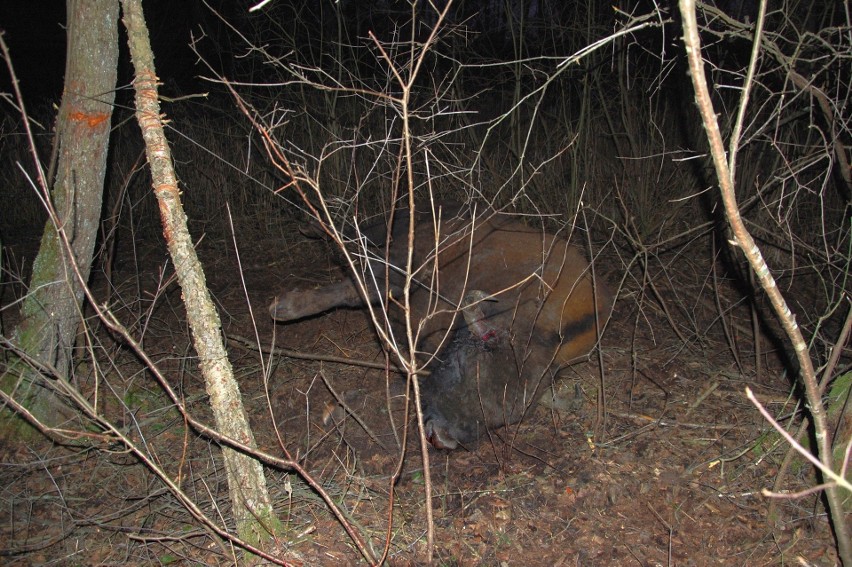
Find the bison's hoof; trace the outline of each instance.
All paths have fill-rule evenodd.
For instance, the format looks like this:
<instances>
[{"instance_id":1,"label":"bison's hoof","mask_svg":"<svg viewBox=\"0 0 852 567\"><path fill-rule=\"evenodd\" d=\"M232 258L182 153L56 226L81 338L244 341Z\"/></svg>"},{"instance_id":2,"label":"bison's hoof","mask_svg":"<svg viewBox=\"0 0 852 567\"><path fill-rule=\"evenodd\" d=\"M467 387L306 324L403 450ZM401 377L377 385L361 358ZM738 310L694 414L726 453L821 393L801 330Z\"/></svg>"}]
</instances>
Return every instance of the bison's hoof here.
<instances>
[{"instance_id":1,"label":"bison's hoof","mask_svg":"<svg viewBox=\"0 0 852 567\"><path fill-rule=\"evenodd\" d=\"M269 308L269 313L273 320L281 322L291 321L299 318L303 315L299 308L305 306L300 304L296 292L277 296Z\"/></svg>"},{"instance_id":2,"label":"bison's hoof","mask_svg":"<svg viewBox=\"0 0 852 567\"><path fill-rule=\"evenodd\" d=\"M458 441L447 432L444 428L438 426L431 420L425 424L425 431L427 440L437 449L455 450L458 446Z\"/></svg>"}]
</instances>

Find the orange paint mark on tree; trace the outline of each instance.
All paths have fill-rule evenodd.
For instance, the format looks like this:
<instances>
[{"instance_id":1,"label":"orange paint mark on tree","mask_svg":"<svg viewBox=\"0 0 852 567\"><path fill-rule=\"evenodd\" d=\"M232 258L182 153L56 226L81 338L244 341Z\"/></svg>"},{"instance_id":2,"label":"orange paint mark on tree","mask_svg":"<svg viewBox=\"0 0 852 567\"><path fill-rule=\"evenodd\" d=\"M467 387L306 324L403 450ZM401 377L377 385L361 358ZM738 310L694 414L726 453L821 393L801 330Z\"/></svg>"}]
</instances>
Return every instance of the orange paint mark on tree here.
<instances>
[{"instance_id":1,"label":"orange paint mark on tree","mask_svg":"<svg viewBox=\"0 0 852 567\"><path fill-rule=\"evenodd\" d=\"M80 112L72 112L69 116L70 120L78 122L84 122L91 128L95 128L110 118L110 114L106 113L97 113L91 114Z\"/></svg>"}]
</instances>

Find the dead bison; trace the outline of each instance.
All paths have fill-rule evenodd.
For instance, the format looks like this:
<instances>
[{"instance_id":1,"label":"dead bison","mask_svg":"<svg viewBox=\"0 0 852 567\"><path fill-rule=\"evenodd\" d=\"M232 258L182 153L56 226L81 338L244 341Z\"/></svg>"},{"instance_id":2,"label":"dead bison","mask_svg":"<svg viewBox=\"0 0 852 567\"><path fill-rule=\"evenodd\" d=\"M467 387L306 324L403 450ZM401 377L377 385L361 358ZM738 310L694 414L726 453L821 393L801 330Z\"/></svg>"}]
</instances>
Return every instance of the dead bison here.
<instances>
[{"instance_id":1,"label":"dead bison","mask_svg":"<svg viewBox=\"0 0 852 567\"><path fill-rule=\"evenodd\" d=\"M427 435L434 447L450 449L473 442L490 430L519 421L538 400L560 368L588 354L598 338L597 328L609 315L612 299L604 284L594 285L590 266L579 250L560 237L493 213L474 219L450 208L417 214L411 294L412 328L418 336L418 350L426 355L437 352L437 361L431 363L431 375L421 378L423 411ZM400 325L404 267L406 263L409 216L403 209L391 220L360 231L357 241L376 245L371 251L356 253L359 279L366 281L368 301L382 305L396 325L391 325L388 337L405 351L404 325ZM352 278L315 289L286 291L270 305L270 315L277 321L291 321L339 307L364 306L364 297ZM387 254L377 253L388 241ZM387 239L387 226L391 226L391 238Z\"/></svg>"}]
</instances>

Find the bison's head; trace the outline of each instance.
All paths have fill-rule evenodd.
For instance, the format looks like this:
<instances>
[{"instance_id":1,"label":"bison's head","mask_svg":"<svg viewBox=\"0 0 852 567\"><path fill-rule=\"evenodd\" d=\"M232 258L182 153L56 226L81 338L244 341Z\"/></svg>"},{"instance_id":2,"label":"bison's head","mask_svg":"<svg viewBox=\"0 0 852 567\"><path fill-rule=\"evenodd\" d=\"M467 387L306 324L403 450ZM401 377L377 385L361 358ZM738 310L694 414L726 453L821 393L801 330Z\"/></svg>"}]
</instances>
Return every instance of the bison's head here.
<instances>
[{"instance_id":1,"label":"bison's head","mask_svg":"<svg viewBox=\"0 0 852 567\"><path fill-rule=\"evenodd\" d=\"M471 291L465 297L464 315L467 327L460 328L440 357L440 363L423 382L422 396L425 432L432 445L441 449L455 449L459 445L474 442L490 428L509 423L507 417L514 414L515 400L511 400L512 384L518 377L515 355L506 330L495 326L484 313L482 302L489 297L482 291Z\"/></svg>"}]
</instances>

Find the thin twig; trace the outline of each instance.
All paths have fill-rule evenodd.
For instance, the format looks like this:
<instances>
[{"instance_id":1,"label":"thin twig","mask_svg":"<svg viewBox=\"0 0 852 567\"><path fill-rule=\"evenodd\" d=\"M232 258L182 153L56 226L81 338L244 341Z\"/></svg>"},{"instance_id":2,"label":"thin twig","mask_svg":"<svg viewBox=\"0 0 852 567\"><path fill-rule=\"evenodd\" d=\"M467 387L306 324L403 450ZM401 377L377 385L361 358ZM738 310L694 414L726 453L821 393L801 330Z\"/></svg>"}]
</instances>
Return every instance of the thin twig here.
<instances>
[{"instance_id":1,"label":"thin twig","mask_svg":"<svg viewBox=\"0 0 852 567\"><path fill-rule=\"evenodd\" d=\"M230 344L246 349L255 351L259 351L266 354L283 356L289 358L314 361L336 363L340 364L370 368L380 370L387 370L398 373L404 374L405 372L392 365L389 366L383 363L372 362L364 360L332 355L326 355L292 350L279 347L269 347L261 346L245 337L238 335L228 335L227 339ZM423 375L428 374L427 370L419 373Z\"/></svg>"},{"instance_id":2,"label":"thin twig","mask_svg":"<svg viewBox=\"0 0 852 567\"><path fill-rule=\"evenodd\" d=\"M793 346L800 368L800 373L811 414L813 418L819 455L819 461L805 450L804 454L813 462L818 462L821 471L827 475L834 475L830 436L825 408L820 395L820 389L808 349L800 328L754 240L742 220L733 185L734 177L725 150L706 80L696 17L695 0L680 0L680 10L683 18L685 47L697 104L702 117L713 160L728 221L734 234L733 246L741 249L755 272ZM837 486L827 486L825 492L840 557L845 567L852 567L852 545L842 503ZM761 0L754 33L753 51L749 67L749 77L753 77L761 47L761 37L766 11L766 0ZM747 105L753 80L746 80L743 84L740 103L741 108Z\"/></svg>"},{"instance_id":3,"label":"thin twig","mask_svg":"<svg viewBox=\"0 0 852 567\"><path fill-rule=\"evenodd\" d=\"M330 381L326 376L324 372L320 370L319 375L323 382L338 402L353 419L360 425L373 441L380 445L383 450L387 451L388 449L380 439L363 420L346 402L343 396L342 396L335 390Z\"/></svg>"}]
</instances>

